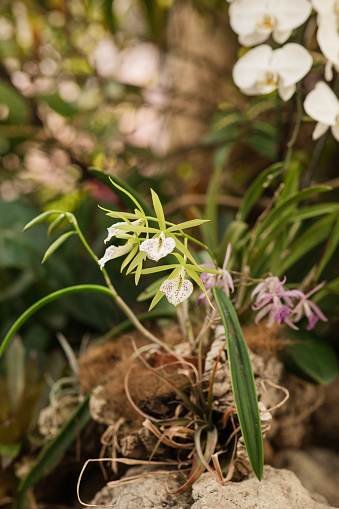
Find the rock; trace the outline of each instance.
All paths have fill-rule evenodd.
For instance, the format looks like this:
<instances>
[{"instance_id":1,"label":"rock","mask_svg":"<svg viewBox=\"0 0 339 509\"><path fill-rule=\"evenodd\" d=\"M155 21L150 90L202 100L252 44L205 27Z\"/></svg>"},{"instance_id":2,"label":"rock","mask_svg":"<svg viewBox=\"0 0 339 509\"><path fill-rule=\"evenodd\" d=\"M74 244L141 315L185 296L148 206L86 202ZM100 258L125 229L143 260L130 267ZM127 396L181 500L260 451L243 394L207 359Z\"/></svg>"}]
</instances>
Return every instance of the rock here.
<instances>
[{"instance_id":1,"label":"rock","mask_svg":"<svg viewBox=\"0 0 339 509\"><path fill-rule=\"evenodd\" d=\"M279 470L266 465L261 483L253 476L241 482L229 482L223 486L221 500L218 506L216 506L220 493L220 488L214 477L208 473L204 473L193 485L192 491L188 490L176 495L167 491L164 476L153 477L118 488L103 488L96 496L91 503L98 504L98 507L110 506L117 502L117 509L159 509L163 508L186 509L207 509L214 507L221 509L336 509L329 505L324 497L316 495L311 495L301 483L294 473L288 470ZM146 471L139 467L128 470L126 477Z\"/></svg>"},{"instance_id":2,"label":"rock","mask_svg":"<svg viewBox=\"0 0 339 509\"><path fill-rule=\"evenodd\" d=\"M98 508L114 506L118 509L190 509L192 504L191 491L186 489L183 493L176 494L172 494L167 490L165 480L169 477L162 475L156 476L135 481L131 484L126 485L121 488L113 488L105 487L96 495L91 504L96 504ZM141 467L135 467L128 470L124 478L149 472L149 467L147 470ZM177 488L180 484L176 482L175 486L170 485L171 490ZM184 478L181 482L184 483Z\"/></svg>"},{"instance_id":3,"label":"rock","mask_svg":"<svg viewBox=\"0 0 339 509\"><path fill-rule=\"evenodd\" d=\"M220 503L216 508L221 509L329 509L330 506L326 503L320 503L314 500L306 489L302 485L298 478L291 471L285 470L278 470L266 465L261 483L253 476L239 483L230 482L223 486L223 491ZM195 502L190 509L206 509L212 506L216 506L220 492L218 484L212 475L205 472L193 486L192 496Z\"/></svg>"},{"instance_id":4,"label":"rock","mask_svg":"<svg viewBox=\"0 0 339 509\"><path fill-rule=\"evenodd\" d=\"M329 449L316 448L312 447L304 450L295 450L291 449L285 450L280 453L279 463L276 466L287 468L295 473L302 483L305 488L312 492L315 492L323 496L334 506L339 506L339 487L338 483L339 477L339 454Z\"/></svg>"}]
</instances>

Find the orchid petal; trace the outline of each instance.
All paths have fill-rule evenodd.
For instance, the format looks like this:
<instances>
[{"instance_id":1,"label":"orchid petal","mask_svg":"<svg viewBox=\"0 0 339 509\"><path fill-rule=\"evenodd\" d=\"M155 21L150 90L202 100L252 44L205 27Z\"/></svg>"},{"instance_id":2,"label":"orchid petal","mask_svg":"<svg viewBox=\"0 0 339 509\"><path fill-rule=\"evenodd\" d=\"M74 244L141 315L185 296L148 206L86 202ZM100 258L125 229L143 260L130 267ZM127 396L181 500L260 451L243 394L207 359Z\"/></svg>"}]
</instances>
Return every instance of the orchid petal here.
<instances>
[{"instance_id":1,"label":"orchid petal","mask_svg":"<svg viewBox=\"0 0 339 509\"><path fill-rule=\"evenodd\" d=\"M114 237L118 237L119 239L119 235L120 231L124 236L127 232L126 230L122 231L118 228L117 227L121 225L127 225L130 223L124 222L118 222L111 226L112 227L107 228L108 232L108 236L107 237L104 241L105 244ZM139 218L130 224L140 226L144 222L143 218Z\"/></svg>"},{"instance_id":2,"label":"orchid petal","mask_svg":"<svg viewBox=\"0 0 339 509\"><path fill-rule=\"evenodd\" d=\"M322 136L329 128L330 127L326 124L319 122L316 125L312 135L313 140L316 140Z\"/></svg>"},{"instance_id":3,"label":"orchid petal","mask_svg":"<svg viewBox=\"0 0 339 509\"><path fill-rule=\"evenodd\" d=\"M328 126L333 126L337 124L337 119L339 112L339 100L329 86L324 82L318 82L315 87L306 97L304 103L304 108L307 114L314 119Z\"/></svg>"},{"instance_id":4,"label":"orchid petal","mask_svg":"<svg viewBox=\"0 0 339 509\"><path fill-rule=\"evenodd\" d=\"M334 65L339 65L339 35L337 25L335 21L335 17L333 13L330 17L326 17L326 22L323 20L319 26L317 33L317 39L320 49L327 59L331 61Z\"/></svg>"},{"instance_id":5,"label":"orchid petal","mask_svg":"<svg viewBox=\"0 0 339 509\"><path fill-rule=\"evenodd\" d=\"M299 44L293 43L289 43L273 52L272 59L272 67L278 72L279 76L283 82L284 87L288 87L293 84L295 84L303 78L308 73L312 66L313 60L311 55L304 47Z\"/></svg>"},{"instance_id":6,"label":"orchid petal","mask_svg":"<svg viewBox=\"0 0 339 509\"><path fill-rule=\"evenodd\" d=\"M269 67L269 63L273 50L269 45L261 45L251 50L238 60L233 69L233 80L238 87L242 89L251 89L257 82L259 72L265 70Z\"/></svg>"},{"instance_id":7,"label":"orchid petal","mask_svg":"<svg viewBox=\"0 0 339 509\"><path fill-rule=\"evenodd\" d=\"M102 270L105 264L110 260L124 255L128 253L134 248L135 244L131 244L127 243L125 245L121 246L111 246L107 248L102 258L98 260L98 264L100 265L101 270Z\"/></svg>"},{"instance_id":8,"label":"orchid petal","mask_svg":"<svg viewBox=\"0 0 339 509\"><path fill-rule=\"evenodd\" d=\"M140 250L146 253L147 257L155 261L157 261L162 258L166 256L174 250L175 246L175 240L171 237L166 237L163 231L158 238L148 239L144 241L140 244Z\"/></svg>"},{"instance_id":9,"label":"orchid petal","mask_svg":"<svg viewBox=\"0 0 339 509\"><path fill-rule=\"evenodd\" d=\"M165 280L160 287L160 291L164 293L170 303L176 306L183 301L189 297L193 291L193 285L190 280L184 279L183 275L185 271L181 272L177 278Z\"/></svg>"}]
</instances>

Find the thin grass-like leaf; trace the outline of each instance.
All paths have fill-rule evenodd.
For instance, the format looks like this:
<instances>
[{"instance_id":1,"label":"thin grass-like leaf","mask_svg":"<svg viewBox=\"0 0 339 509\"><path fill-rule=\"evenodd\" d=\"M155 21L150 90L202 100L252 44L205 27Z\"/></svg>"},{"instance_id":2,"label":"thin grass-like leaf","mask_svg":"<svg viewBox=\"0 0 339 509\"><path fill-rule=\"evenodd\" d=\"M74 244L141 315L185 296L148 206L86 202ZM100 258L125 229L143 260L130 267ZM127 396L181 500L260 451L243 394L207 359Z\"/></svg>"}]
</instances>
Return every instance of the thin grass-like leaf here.
<instances>
[{"instance_id":1,"label":"thin grass-like leaf","mask_svg":"<svg viewBox=\"0 0 339 509\"><path fill-rule=\"evenodd\" d=\"M50 225L47 232L47 236L50 237L54 231L58 228L66 218L65 214L63 213L62 213L54 220L53 221Z\"/></svg>"},{"instance_id":2,"label":"thin grass-like leaf","mask_svg":"<svg viewBox=\"0 0 339 509\"><path fill-rule=\"evenodd\" d=\"M56 436L42 451L39 455L33 467L24 479L20 483L18 489L18 507L20 507L20 501L22 501L27 490L45 476L47 471L52 468L74 441L81 430L88 424L91 419L88 402L89 404L89 394L82 403L77 408Z\"/></svg>"},{"instance_id":3,"label":"thin grass-like leaf","mask_svg":"<svg viewBox=\"0 0 339 509\"><path fill-rule=\"evenodd\" d=\"M171 226L166 229L166 232L173 232L182 230L188 228L196 227L208 222L209 222L209 220L201 219L195 219L187 221L186 221L182 223L179 223L175 225Z\"/></svg>"},{"instance_id":4,"label":"thin grass-like leaf","mask_svg":"<svg viewBox=\"0 0 339 509\"><path fill-rule=\"evenodd\" d=\"M212 287L212 291L221 316L225 331L229 364L230 370L233 393L239 421L247 452L251 465L256 476L260 481L263 471L263 443L258 403L254 380L254 377L248 351L234 307L220 287Z\"/></svg>"},{"instance_id":5,"label":"thin grass-like leaf","mask_svg":"<svg viewBox=\"0 0 339 509\"><path fill-rule=\"evenodd\" d=\"M81 292L92 291L106 294L111 297L115 298L116 296L111 290L106 287L99 285L78 285L76 286L68 287L57 291L50 294L44 297L35 303L29 308L20 316L9 330L0 346L0 358L8 345L10 341L23 324L25 323L30 316L34 314L37 310L46 305L50 302L58 298L68 294Z\"/></svg>"},{"instance_id":6,"label":"thin grass-like leaf","mask_svg":"<svg viewBox=\"0 0 339 509\"><path fill-rule=\"evenodd\" d=\"M41 263L44 263L61 245L71 236L77 233L76 231L71 231L63 234L51 244L51 245L46 251Z\"/></svg>"},{"instance_id":7,"label":"thin grass-like leaf","mask_svg":"<svg viewBox=\"0 0 339 509\"><path fill-rule=\"evenodd\" d=\"M137 298L137 302L142 302L152 297L158 292L161 285L167 278L167 276L165 276L150 284L143 292L141 292Z\"/></svg>"},{"instance_id":8,"label":"thin grass-like leaf","mask_svg":"<svg viewBox=\"0 0 339 509\"><path fill-rule=\"evenodd\" d=\"M62 214L64 212L60 210L49 210L39 215L30 221L24 226L23 231L23 232L27 230L33 226L39 223L44 221L47 218L52 215L58 214Z\"/></svg>"}]
</instances>

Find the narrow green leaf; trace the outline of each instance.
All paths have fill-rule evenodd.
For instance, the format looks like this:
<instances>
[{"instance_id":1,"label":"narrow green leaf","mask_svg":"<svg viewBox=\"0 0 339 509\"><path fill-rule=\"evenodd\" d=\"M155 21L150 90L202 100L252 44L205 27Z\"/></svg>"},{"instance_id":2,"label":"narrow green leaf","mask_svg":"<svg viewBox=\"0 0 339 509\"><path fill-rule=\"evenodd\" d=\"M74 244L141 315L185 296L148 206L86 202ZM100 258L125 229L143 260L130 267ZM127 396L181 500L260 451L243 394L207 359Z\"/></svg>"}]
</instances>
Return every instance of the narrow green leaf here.
<instances>
[{"instance_id":1,"label":"narrow green leaf","mask_svg":"<svg viewBox=\"0 0 339 509\"><path fill-rule=\"evenodd\" d=\"M312 205L308 207L304 207L299 210L295 211L293 217L293 221L295 222L313 218L322 215L334 213L339 213L339 203L323 203L319 204Z\"/></svg>"},{"instance_id":2,"label":"narrow green leaf","mask_svg":"<svg viewBox=\"0 0 339 509\"><path fill-rule=\"evenodd\" d=\"M194 258L190 252L180 241L177 237L174 237L174 238L176 244L176 248L184 254L193 264L193 265L198 266L198 265Z\"/></svg>"},{"instance_id":3,"label":"narrow green leaf","mask_svg":"<svg viewBox=\"0 0 339 509\"><path fill-rule=\"evenodd\" d=\"M44 263L61 245L71 236L77 233L77 232L73 230L62 235L55 241L50 246L45 253L45 254L41 263Z\"/></svg>"},{"instance_id":4,"label":"narrow green leaf","mask_svg":"<svg viewBox=\"0 0 339 509\"><path fill-rule=\"evenodd\" d=\"M271 183L271 182L281 174L283 170L283 163L277 163L272 165L260 174L251 185L248 189L244 197L243 203L238 212L236 219L241 221L245 221L253 207L264 191Z\"/></svg>"},{"instance_id":5,"label":"narrow green leaf","mask_svg":"<svg viewBox=\"0 0 339 509\"><path fill-rule=\"evenodd\" d=\"M145 261L146 257L146 255L144 252L140 251L131 262L126 272L126 274L128 274L137 266L141 263L141 269L142 267L142 262ZM138 251L138 246L137 249Z\"/></svg>"},{"instance_id":6,"label":"narrow green leaf","mask_svg":"<svg viewBox=\"0 0 339 509\"><path fill-rule=\"evenodd\" d=\"M205 217L210 220L210 224L207 228L209 245L210 250L215 250L218 242L218 207L216 199L215 199L218 194L218 188L220 184L220 180L223 169L223 166L220 165L215 167L207 189L207 202L205 210ZM229 154L229 148L228 146L227 155Z\"/></svg>"},{"instance_id":7,"label":"narrow green leaf","mask_svg":"<svg viewBox=\"0 0 339 509\"><path fill-rule=\"evenodd\" d=\"M42 222L50 216L54 214L59 214L63 213L63 211L57 210L49 210L39 215L33 219L28 223L27 223L23 229L24 232L33 226L41 222Z\"/></svg>"},{"instance_id":8,"label":"narrow green leaf","mask_svg":"<svg viewBox=\"0 0 339 509\"><path fill-rule=\"evenodd\" d=\"M205 295L208 301L208 302L213 309L215 309L211 301L210 300L205 288L200 278L190 267L186 266L186 271L189 276L193 279L203 292Z\"/></svg>"},{"instance_id":9,"label":"narrow green leaf","mask_svg":"<svg viewBox=\"0 0 339 509\"><path fill-rule=\"evenodd\" d=\"M67 450L76 438L80 430L81 430L90 422L91 418L89 410L89 399L90 395L87 395L85 399L78 407L56 436L42 451L38 457L36 463L26 477L21 482L18 488L18 492L20 496L32 486L38 482L41 478L45 476L47 471L52 468Z\"/></svg>"},{"instance_id":10,"label":"narrow green leaf","mask_svg":"<svg viewBox=\"0 0 339 509\"><path fill-rule=\"evenodd\" d=\"M157 266L147 269L143 269L141 273L144 274L152 274L158 272L164 271L165 270L172 269L178 267L180 267L180 265L176 264L167 264L169 265Z\"/></svg>"},{"instance_id":11,"label":"narrow green leaf","mask_svg":"<svg viewBox=\"0 0 339 509\"><path fill-rule=\"evenodd\" d=\"M336 354L332 347L322 339L318 337L314 334L308 331L295 331L289 330L286 334L286 338L292 340L287 343L286 348L295 363L302 371L316 382L323 385L327 385L333 382L339 374L339 366Z\"/></svg>"},{"instance_id":12,"label":"narrow green leaf","mask_svg":"<svg viewBox=\"0 0 339 509\"><path fill-rule=\"evenodd\" d=\"M331 233L333 222L335 218L332 216L326 216L312 225L290 246L289 253L282 261L279 267L279 271L276 275L278 276L283 274L301 258L309 253L311 249L323 242Z\"/></svg>"},{"instance_id":13,"label":"narrow green leaf","mask_svg":"<svg viewBox=\"0 0 339 509\"><path fill-rule=\"evenodd\" d=\"M159 227L163 232L166 228L166 225L165 218L162 205L158 195L157 194L152 188L151 190L152 200L154 209L158 220L159 226Z\"/></svg>"},{"instance_id":14,"label":"narrow green leaf","mask_svg":"<svg viewBox=\"0 0 339 509\"><path fill-rule=\"evenodd\" d=\"M59 215L50 225L47 232L47 236L50 237L55 230L66 218L65 214L63 213Z\"/></svg>"},{"instance_id":15,"label":"narrow green leaf","mask_svg":"<svg viewBox=\"0 0 339 509\"><path fill-rule=\"evenodd\" d=\"M333 229L331 233L323 255L319 263L315 276L315 282L319 279L321 274L325 268L327 264L332 257L336 250L339 243L339 219L335 224Z\"/></svg>"},{"instance_id":16,"label":"narrow green leaf","mask_svg":"<svg viewBox=\"0 0 339 509\"><path fill-rule=\"evenodd\" d=\"M299 202L307 199L316 194L329 191L331 188L328 186L316 186L305 189L290 196L284 200L279 203L263 220L259 226L257 234L259 235L265 231L265 229L270 227L272 222L278 219L287 210L292 208L293 209L295 204Z\"/></svg>"},{"instance_id":17,"label":"narrow green leaf","mask_svg":"<svg viewBox=\"0 0 339 509\"><path fill-rule=\"evenodd\" d=\"M256 391L253 372L246 343L242 333L236 312L231 301L230 301L220 287L212 287L212 291L220 313L225 330L228 356L234 398L240 425L245 445L251 465L256 476L260 481L263 471L263 443L260 418Z\"/></svg>"}]
</instances>

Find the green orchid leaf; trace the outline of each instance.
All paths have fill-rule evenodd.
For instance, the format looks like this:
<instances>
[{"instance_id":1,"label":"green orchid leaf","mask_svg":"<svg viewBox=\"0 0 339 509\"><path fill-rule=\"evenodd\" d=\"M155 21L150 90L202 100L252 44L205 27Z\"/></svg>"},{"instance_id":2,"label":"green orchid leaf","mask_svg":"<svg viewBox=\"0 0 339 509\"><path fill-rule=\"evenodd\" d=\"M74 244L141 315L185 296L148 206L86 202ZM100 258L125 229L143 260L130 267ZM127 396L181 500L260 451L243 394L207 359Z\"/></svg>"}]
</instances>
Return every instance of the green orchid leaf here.
<instances>
[{"instance_id":1,"label":"green orchid leaf","mask_svg":"<svg viewBox=\"0 0 339 509\"><path fill-rule=\"evenodd\" d=\"M38 457L36 462L31 470L24 479L20 482L18 489L19 498L23 497L26 491L32 486L38 482L41 478L45 476L47 471L51 469L67 450L77 437L80 430L81 430L90 422L91 418L89 410L89 399L90 395L88 395L83 402L78 407L56 436L42 451Z\"/></svg>"},{"instance_id":2,"label":"green orchid leaf","mask_svg":"<svg viewBox=\"0 0 339 509\"><path fill-rule=\"evenodd\" d=\"M333 229L333 223L336 218L331 215L330 216L326 216L310 226L302 235L298 237L296 241L290 246L289 253L282 261L279 267L279 272L275 275L279 276L284 273L300 259L311 251L315 247L327 239Z\"/></svg>"},{"instance_id":3,"label":"green orchid leaf","mask_svg":"<svg viewBox=\"0 0 339 509\"><path fill-rule=\"evenodd\" d=\"M76 231L71 231L62 235L56 240L50 246L45 253L45 254L41 263L44 263L61 245L71 236L77 233Z\"/></svg>"},{"instance_id":4,"label":"green orchid leaf","mask_svg":"<svg viewBox=\"0 0 339 509\"><path fill-rule=\"evenodd\" d=\"M205 287L203 284L199 276L194 271L191 267L186 266L186 271L189 276L193 279L203 292L205 295L208 301L208 302L213 309L215 309L209 298L208 293L207 295Z\"/></svg>"},{"instance_id":5,"label":"green orchid leaf","mask_svg":"<svg viewBox=\"0 0 339 509\"><path fill-rule=\"evenodd\" d=\"M180 242L180 240L176 237L174 237L176 248L182 253L191 261L193 265L198 266L198 265L194 258L190 252L184 245L184 244Z\"/></svg>"},{"instance_id":6,"label":"green orchid leaf","mask_svg":"<svg viewBox=\"0 0 339 509\"><path fill-rule=\"evenodd\" d=\"M258 200L262 195L264 191L273 181L276 178L282 173L283 169L283 164L280 162L272 165L260 174L251 185L245 194L242 205L238 211L236 219L244 222L247 218L253 207Z\"/></svg>"},{"instance_id":7,"label":"green orchid leaf","mask_svg":"<svg viewBox=\"0 0 339 509\"><path fill-rule=\"evenodd\" d=\"M290 341L287 343L286 348L296 366L314 381L323 385L327 385L333 382L339 374L339 367L338 360L334 350L329 344L309 331L302 330L296 331L290 330L285 332L285 337Z\"/></svg>"},{"instance_id":8,"label":"green orchid leaf","mask_svg":"<svg viewBox=\"0 0 339 509\"><path fill-rule=\"evenodd\" d=\"M39 215L33 219L28 223L27 223L23 229L24 232L33 226L41 222L42 222L50 216L52 215L59 214L64 214L64 212L60 210L49 210Z\"/></svg>"},{"instance_id":9,"label":"green orchid leaf","mask_svg":"<svg viewBox=\"0 0 339 509\"><path fill-rule=\"evenodd\" d=\"M334 203L325 203L317 204L306 207L301 208L301 209L294 212L293 217L293 222L304 221L304 220L313 218L321 215L339 213L339 203Z\"/></svg>"},{"instance_id":10,"label":"green orchid leaf","mask_svg":"<svg viewBox=\"0 0 339 509\"><path fill-rule=\"evenodd\" d=\"M146 258L146 254L145 253L140 251L131 262L126 272L126 274L128 274L136 267L141 263L141 268L142 266L142 262L144 262ZM137 252L138 250L138 246L136 246L137 248Z\"/></svg>"},{"instance_id":11,"label":"green orchid leaf","mask_svg":"<svg viewBox=\"0 0 339 509\"><path fill-rule=\"evenodd\" d=\"M67 219L64 213L62 213L50 224L47 232L47 236L50 237L55 230L60 226L65 219Z\"/></svg>"},{"instance_id":12,"label":"green orchid leaf","mask_svg":"<svg viewBox=\"0 0 339 509\"><path fill-rule=\"evenodd\" d=\"M157 194L152 188L151 190L152 200L154 209L158 220L160 230L164 231L166 229L166 225L165 218L162 205L158 195Z\"/></svg>"},{"instance_id":13,"label":"green orchid leaf","mask_svg":"<svg viewBox=\"0 0 339 509\"><path fill-rule=\"evenodd\" d=\"M263 471L263 442L258 404L253 372L246 343L242 333L238 318L232 302L227 297L220 287L212 287L212 291L221 316L225 331L229 364L233 393L239 421L246 449L251 465L256 476L260 481Z\"/></svg>"},{"instance_id":14,"label":"green orchid leaf","mask_svg":"<svg viewBox=\"0 0 339 509\"><path fill-rule=\"evenodd\" d=\"M330 234L328 242L326 245L324 253L319 263L315 276L315 281L317 281L325 268L327 264L334 254L336 250L339 243L339 218L334 225L332 232Z\"/></svg>"}]
</instances>

